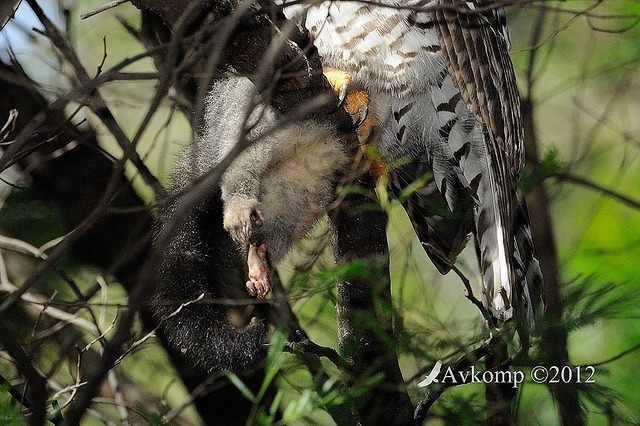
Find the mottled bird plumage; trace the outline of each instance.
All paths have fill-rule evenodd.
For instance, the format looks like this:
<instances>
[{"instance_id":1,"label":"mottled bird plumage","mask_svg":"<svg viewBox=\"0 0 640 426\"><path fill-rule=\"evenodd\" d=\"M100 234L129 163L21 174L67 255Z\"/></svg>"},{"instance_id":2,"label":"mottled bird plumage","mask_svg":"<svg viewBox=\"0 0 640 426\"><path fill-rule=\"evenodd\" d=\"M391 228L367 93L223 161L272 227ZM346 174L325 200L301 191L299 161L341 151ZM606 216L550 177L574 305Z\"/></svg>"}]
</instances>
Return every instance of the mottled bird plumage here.
<instances>
[{"instance_id":1,"label":"mottled bird plumage","mask_svg":"<svg viewBox=\"0 0 640 426\"><path fill-rule=\"evenodd\" d=\"M393 163L400 163L389 173L389 184L395 192L430 171L435 181L414 192L404 205L420 239L439 270L445 274L474 232L479 251L485 301L492 315L500 322L513 317L513 307L520 322L531 329L543 308L541 289L541 274L535 255L525 207L518 202L517 184L523 165L523 132L515 77L508 53L509 43L502 8L492 8L489 0L462 1L426 0L398 1L382 0L377 2L325 1L308 6L299 5L284 9L288 16L303 16L325 66L349 72L354 84L368 90L370 99L370 113L375 115L380 125L379 151Z\"/></svg>"}]
</instances>

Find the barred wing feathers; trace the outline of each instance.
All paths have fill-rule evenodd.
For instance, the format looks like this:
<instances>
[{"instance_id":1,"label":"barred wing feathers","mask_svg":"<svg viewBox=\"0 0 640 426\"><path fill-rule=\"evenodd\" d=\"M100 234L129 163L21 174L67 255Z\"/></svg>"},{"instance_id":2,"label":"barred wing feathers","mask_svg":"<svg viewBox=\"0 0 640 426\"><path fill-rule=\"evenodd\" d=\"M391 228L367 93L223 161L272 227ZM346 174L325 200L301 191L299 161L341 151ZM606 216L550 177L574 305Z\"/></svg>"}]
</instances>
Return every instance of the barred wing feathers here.
<instances>
[{"instance_id":1,"label":"barred wing feathers","mask_svg":"<svg viewBox=\"0 0 640 426\"><path fill-rule=\"evenodd\" d=\"M524 162L523 155L524 134L521 122L519 98L513 69L508 53L509 43L504 25L504 17L501 9L487 9L480 13L473 10L490 5L488 0L469 2L440 0L440 5L446 6L433 11L434 20L447 68L463 99L483 127L484 145L481 155L486 163L486 171L477 177L476 240L479 248L485 295L494 317L505 320L511 317L515 308L519 322L532 329L543 308L541 271L535 255L526 208L517 198L517 181Z\"/></svg>"},{"instance_id":2,"label":"barred wing feathers","mask_svg":"<svg viewBox=\"0 0 640 426\"><path fill-rule=\"evenodd\" d=\"M382 153L401 166L390 170L389 185L395 194L430 170L435 180L404 199L404 205L416 231L428 254L441 272L447 273L473 231L479 248L486 304L499 322L514 316L532 326L540 306L541 276L534 252L526 212L518 203L516 186L523 163L523 138L518 93L508 51L508 41L503 12L489 0L462 1L456 0L380 0L376 2L344 1L324 1L284 8L286 14L306 17L306 24L323 59L323 65L350 73L354 84L367 89L371 99L370 111L380 123L379 147Z\"/></svg>"}]
</instances>

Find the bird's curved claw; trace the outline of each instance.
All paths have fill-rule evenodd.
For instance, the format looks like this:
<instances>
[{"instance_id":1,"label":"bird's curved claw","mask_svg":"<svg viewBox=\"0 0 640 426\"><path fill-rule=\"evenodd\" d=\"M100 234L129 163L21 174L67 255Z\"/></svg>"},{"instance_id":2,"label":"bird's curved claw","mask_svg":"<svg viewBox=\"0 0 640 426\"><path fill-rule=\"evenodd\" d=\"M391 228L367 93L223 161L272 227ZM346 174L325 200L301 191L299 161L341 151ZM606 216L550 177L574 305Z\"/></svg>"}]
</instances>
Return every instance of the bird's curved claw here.
<instances>
[{"instance_id":1,"label":"bird's curved claw","mask_svg":"<svg viewBox=\"0 0 640 426\"><path fill-rule=\"evenodd\" d=\"M361 126L365 122L368 117L369 113L369 99L367 94L363 91L357 91L350 94L348 98L345 106L345 110L349 113L354 121L354 127L357 128Z\"/></svg>"},{"instance_id":2,"label":"bird's curved claw","mask_svg":"<svg viewBox=\"0 0 640 426\"><path fill-rule=\"evenodd\" d=\"M338 102L337 107L338 109L343 107L347 98L348 88L349 88L348 84L345 84L338 88L336 95L338 96Z\"/></svg>"},{"instance_id":3,"label":"bird's curved claw","mask_svg":"<svg viewBox=\"0 0 640 426\"><path fill-rule=\"evenodd\" d=\"M365 122L369 114L369 106L370 100L367 92L360 88L352 88L352 78L350 74L344 71L336 69L326 69L323 73L333 88L334 92L338 98L337 108L344 108L347 113L351 116L354 127L357 128Z\"/></svg>"},{"instance_id":4,"label":"bird's curved claw","mask_svg":"<svg viewBox=\"0 0 640 426\"><path fill-rule=\"evenodd\" d=\"M350 74L344 71L336 69L330 68L324 70L324 74L328 81L331 85L335 93L338 98L337 109L341 108L343 106L346 99L349 91L349 87L352 83L352 79Z\"/></svg>"}]
</instances>

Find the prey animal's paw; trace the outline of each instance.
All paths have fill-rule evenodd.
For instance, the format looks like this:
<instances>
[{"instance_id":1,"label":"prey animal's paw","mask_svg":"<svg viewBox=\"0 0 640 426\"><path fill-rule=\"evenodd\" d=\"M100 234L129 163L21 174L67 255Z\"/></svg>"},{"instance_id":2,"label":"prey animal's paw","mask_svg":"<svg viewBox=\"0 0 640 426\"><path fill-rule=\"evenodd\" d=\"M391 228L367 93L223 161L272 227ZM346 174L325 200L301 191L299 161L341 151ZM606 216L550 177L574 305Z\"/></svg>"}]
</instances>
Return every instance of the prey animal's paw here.
<instances>
[{"instance_id":1,"label":"prey animal's paw","mask_svg":"<svg viewBox=\"0 0 640 426\"><path fill-rule=\"evenodd\" d=\"M223 223L225 229L229 232L237 239L243 241L248 241L254 227L261 227L264 222L262 215L258 209L258 201L249 199L235 198L225 204Z\"/></svg>"},{"instance_id":2,"label":"prey animal's paw","mask_svg":"<svg viewBox=\"0 0 640 426\"><path fill-rule=\"evenodd\" d=\"M269 269L266 256L267 250L266 244L262 244L257 247L253 244L249 245L247 258L248 272L249 279L246 283L247 290L251 296L255 296L261 299L265 297L271 289L271 284L269 276Z\"/></svg>"}]
</instances>

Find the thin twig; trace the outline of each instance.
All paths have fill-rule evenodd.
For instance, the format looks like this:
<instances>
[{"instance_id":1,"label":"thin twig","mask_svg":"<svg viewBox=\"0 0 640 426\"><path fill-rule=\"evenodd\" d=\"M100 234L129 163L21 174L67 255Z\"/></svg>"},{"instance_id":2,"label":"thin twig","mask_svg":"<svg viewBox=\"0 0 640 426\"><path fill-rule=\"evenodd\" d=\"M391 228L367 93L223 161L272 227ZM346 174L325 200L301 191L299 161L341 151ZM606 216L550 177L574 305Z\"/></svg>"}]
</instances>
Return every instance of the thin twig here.
<instances>
[{"instance_id":1,"label":"thin twig","mask_svg":"<svg viewBox=\"0 0 640 426\"><path fill-rule=\"evenodd\" d=\"M11 132L15 129L15 125L18 117L18 111L15 109L11 109L8 116L7 120L0 130L0 144L6 144L5 140Z\"/></svg>"},{"instance_id":2,"label":"thin twig","mask_svg":"<svg viewBox=\"0 0 640 426\"><path fill-rule=\"evenodd\" d=\"M436 379L433 380L434 385L429 386L427 392L417 405L414 414L414 419L419 425L423 422L429 410L435 402L448 387L460 385L466 383L462 379L458 382L448 383L443 380L452 371L455 373L461 372L471 367L481 359L490 353L494 344L501 340L497 337L491 337L485 340L481 346L465 354L456 361L453 365L442 368Z\"/></svg>"},{"instance_id":3,"label":"thin twig","mask_svg":"<svg viewBox=\"0 0 640 426\"><path fill-rule=\"evenodd\" d=\"M482 316L487 322L490 327L497 327L496 319L479 299L475 297L470 281L458 267L449 259L442 254L440 250L436 248L428 242L424 242L423 245L430 254L437 257L440 261L444 263L456 273L462 282L466 290L466 294L465 297L478 308Z\"/></svg>"},{"instance_id":4,"label":"thin twig","mask_svg":"<svg viewBox=\"0 0 640 426\"><path fill-rule=\"evenodd\" d=\"M586 366L595 367L604 365L618 360L624 357L625 356L635 352L639 349L640 349L640 343L637 344L627 349L612 357L602 361L595 363L590 363L587 365L583 365Z\"/></svg>"},{"instance_id":5,"label":"thin twig","mask_svg":"<svg viewBox=\"0 0 640 426\"><path fill-rule=\"evenodd\" d=\"M179 313L186 307L190 305L198 302L204 298L204 292L196 298L192 300L183 303L171 313L158 322L155 328L141 338L132 343L118 358L114 361L113 366L120 364L124 358L136 348L143 344L144 342L153 337L155 337L156 333L160 326L170 318L175 316Z\"/></svg>"},{"instance_id":6,"label":"thin twig","mask_svg":"<svg viewBox=\"0 0 640 426\"><path fill-rule=\"evenodd\" d=\"M125 133L119 125L104 99L97 90L87 92L88 96L87 101L91 101L92 105L92 109L110 131L124 152L122 158L131 160L138 170L146 183L159 195L163 194L163 186L142 161L136 151L137 139L129 140ZM35 0L26 0L39 20L43 25L45 29L44 35L48 37L62 54L65 59L73 67L76 76L82 85L92 84L95 80L90 77L64 33L57 28L49 19L40 7Z\"/></svg>"},{"instance_id":7,"label":"thin twig","mask_svg":"<svg viewBox=\"0 0 640 426\"><path fill-rule=\"evenodd\" d=\"M129 0L113 0L109 2L88 11L80 14L80 18L83 20L105 11L118 6L121 4L131 1Z\"/></svg>"},{"instance_id":8,"label":"thin twig","mask_svg":"<svg viewBox=\"0 0 640 426\"><path fill-rule=\"evenodd\" d=\"M614 199L636 209L640 209L640 200L637 200L615 191L604 187L585 178L574 175L567 172L558 172L552 175L560 181L565 181L580 185L600 192L604 195Z\"/></svg>"},{"instance_id":9,"label":"thin twig","mask_svg":"<svg viewBox=\"0 0 640 426\"><path fill-rule=\"evenodd\" d=\"M309 353L317 356L326 358L339 368L342 372L348 372L352 370L351 366L342 358L334 348L321 346L311 340L300 332L299 331L300 340L286 343L285 348L286 351L292 353Z\"/></svg>"},{"instance_id":10,"label":"thin twig","mask_svg":"<svg viewBox=\"0 0 640 426\"><path fill-rule=\"evenodd\" d=\"M0 321L0 343L2 343L4 349L15 361L18 372L23 375L29 384L31 390L30 394L32 398L30 402L31 415L30 419L32 424L44 424L46 417L46 403L47 391L46 386L47 380L35 366L30 358L17 340L15 332L9 329L5 326L4 322Z\"/></svg>"}]
</instances>

